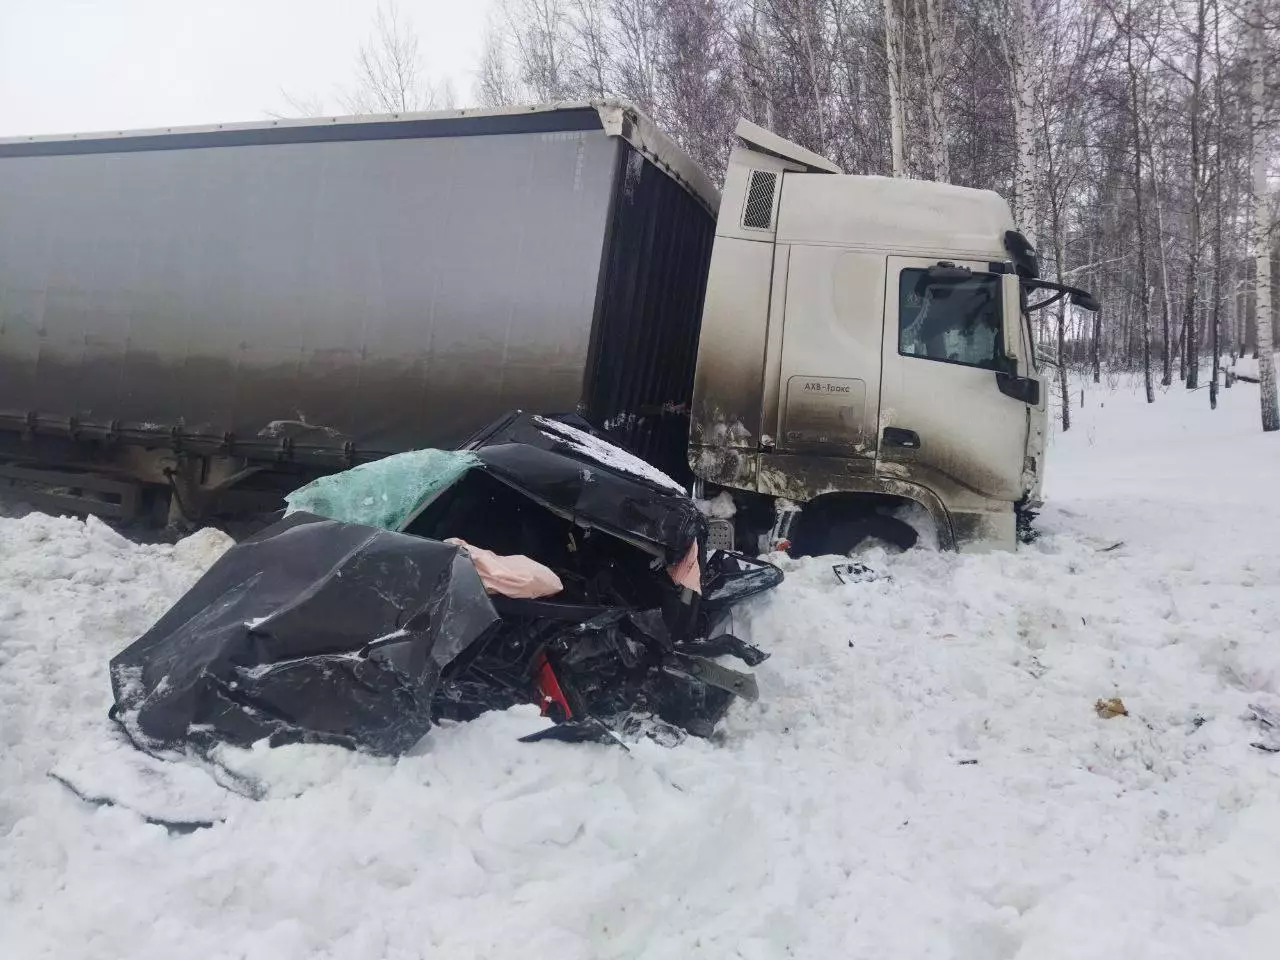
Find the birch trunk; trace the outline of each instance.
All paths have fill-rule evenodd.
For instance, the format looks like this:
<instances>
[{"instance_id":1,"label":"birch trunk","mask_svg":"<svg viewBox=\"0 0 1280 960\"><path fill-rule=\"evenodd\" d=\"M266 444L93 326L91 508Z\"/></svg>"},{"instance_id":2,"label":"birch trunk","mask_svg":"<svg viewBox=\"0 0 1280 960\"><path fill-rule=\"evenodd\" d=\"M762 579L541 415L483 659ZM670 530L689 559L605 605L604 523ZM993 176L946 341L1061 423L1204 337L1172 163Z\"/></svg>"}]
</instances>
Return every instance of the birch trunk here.
<instances>
[{"instance_id":1,"label":"birch trunk","mask_svg":"<svg viewBox=\"0 0 1280 960\"><path fill-rule=\"evenodd\" d=\"M949 127L943 98L942 79L945 69L945 55L942 45L942 31L937 9L937 0L922 0L923 10L918 10L918 17L929 107L929 121L928 128L931 167L934 179L943 182L950 182Z\"/></svg>"},{"instance_id":2,"label":"birch trunk","mask_svg":"<svg viewBox=\"0 0 1280 960\"><path fill-rule=\"evenodd\" d=\"M1101 349L1102 328L1101 321L1101 309L1085 315L1089 324L1089 352L1088 357L1092 382L1100 383ZM1105 272L1096 281L1096 290L1099 297L1099 303L1107 303L1106 294L1109 292Z\"/></svg>"},{"instance_id":3,"label":"birch trunk","mask_svg":"<svg viewBox=\"0 0 1280 960\"><path fill-rule=\"evenodd\" d=\"M896 0L883 0L885 23L885 42L890 106L891 150L892 176L897 177L907 177L905 162L903 104L902 92L900 88L900 69L899 24L896 7Z\"/></svg>"},{"instance_id":4,"label":"birch trunk","mask_svg":"<svg viewBox=\"0 0 1280 960\"><path fill-rule=\"evenodd\" d=\"M1271 278L1271 232L1272 210L1267 188L1268 139L1265 132L1266 110L1266 45L1264 29L1267 0L1256 0L1252 14L1250 28L1253 41L1251 51L1252 187L1254 207L1254 220L1251 243L1256 273L1254 305L1259 365L1260 397L1262 428L1265 432L1280 430L1280 407L1277 400L1277 389L1273 350L1273 326L1271 314L1272 287Z\"/></svg>"},{"instance_id":5,"label":"birch trunk","mask_svg":"<svg viewBox=\"0 0 1280 960\"><path fill-rule=\"evenodd\" d=\"M1091 352L1092 380L1095 384L1100 383L1100 344L1102 333L1101 309L1092 313L1092 335Z\"/></svg>"},{"instance_id":6,"label":"birch trunk","mask_svg":"<svg viewBox=\"0 0 1280 960\"><path fill-rule=\"evenodd\" d=\"M1223 64L1220 37L1220 0L1214 0L1214 32L1215 62L1214 97L1215 136L1214 167L1214 211L1213 272L1211 294L1211 343L1212 359L1210 393L1210 406L1212 410L1217 410L1221 359L1220 329L1221 325L1223 270L1222 258L1223 250L1223 173L1222 154L1224 146L1223 133L1225 120L1222 84Z\"/></svg>"},{"instance_id":7,"label":"birch trunk","mask_svg":"<svg viewBox=\"0 0 1280 960\"><path fill-rule=\"evenodd\" d=\"M1131 8L1125 36L1126 44L1125 48L1129 87L1130 120L1133 133L1133 149L1132 188L1134 196L1138 262L1137 267L1141 329L1142 360L1146 398L1148 403L1155 402L1151 366L1151 289L1148 278L1148 266L1143 177L1143 140L1142 99L1140 95L1140 69L1134 58L1132 10Z\"/></svg>"},{"instance_id":8,"label":"birch trunk","mask_svg":"<svg viewBox=\"0 0 1280 960\"><path fill-rule=\"evenodd\" d=\"M1206 0L1198 0L1196 9L1197 21L1191 94L1189 103L1190 147L1190 196L1187 282L1184 309L1184 332L1186 355L1186 389L1196 389L1199 385L1199 337L1197 321L1199 310L1200 263L1202 240L1202 182L1201 131L1200 127L1206 26L1207 17Z\"/></svg>"},{"instance_id":9,"label":"birch trunk","mask_svg":"<svg viewBox=\"0 0 1280 960\"><path fill-rule=\"evenodd\" d=\"M807 18L800 26L802 43L807 66L812 93L815 115L818 127L818 153L826 155L828 143L824 85L821 81L817 55L814 48L812 32L813 22Z\"/></svg>"},{"instance_id":10,"label":"birch trunk","mask_svg":"<svg viewBox=\"0 0 1280 960\"><path fill-rule=\"evenodd\" d=\"M1066 299L1064 298L1057 304L1057 339L1059 388L1062 406L1061 417L1063 432L1069 431L1071 425L1069 389L1066 356L1066 338L1065 334L1066 326Z\"/></svg>"},{"instance_id":11,"label":"birch trunk","mask_svg":"<svg viewBox=\"0 0 1280 960\"><path fill-rule=\"evenodd\" d=\"M1014 220L1034 249L1037 245L1036 212L1035 125L1035 82L1032 49L1034 22L1033 0L1012 0L1011 35L1009 41L1009 58L1011 67L1012 97L1017 153L1017 170L1015 188Z\"/></svg>"},{"instance_id":12,"label":"birch trunk","mask_svg":"<svg viewBox=\"0 0 1280 960\"><path fill-rule=\"evenodd\" d=\"M1174 351L1172 341L1172 324L1170 304L1169 272L1167 263L1166 240L1162 204L1159 187L1161 177L1157 176L1153 178L1155 208L1157 224L1160 264L1162 311L1162 369L1161 384L1167 387L1172 384L1172 361ZM1154 155L1151 156L1151 164L1154 171ZM1148 133L1148 145L1151 137Z\"/></svg>"}]
</instances>

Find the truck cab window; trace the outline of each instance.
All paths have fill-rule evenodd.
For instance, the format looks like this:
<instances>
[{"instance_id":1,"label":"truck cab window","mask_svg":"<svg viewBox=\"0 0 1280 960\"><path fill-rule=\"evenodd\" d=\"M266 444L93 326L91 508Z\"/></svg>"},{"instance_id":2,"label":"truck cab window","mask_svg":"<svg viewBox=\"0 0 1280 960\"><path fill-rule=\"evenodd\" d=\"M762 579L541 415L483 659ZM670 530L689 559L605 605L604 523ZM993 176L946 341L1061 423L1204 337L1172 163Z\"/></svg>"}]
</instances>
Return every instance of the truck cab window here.
<instances>
[{"instance_id":1,"label":"truck cab window","mask_svg":"<svg viewBox=\"0 0 1280 960\"><path fill-rule=\"evenodd\" d=\"M899 353L904 355L995 370L1003 369L1001 324L1002 318L1000 277L991 274L977 273L963 280L930 279L927 269L912 269L901 270L899 288Z\"/></svg>"}]
</instances>

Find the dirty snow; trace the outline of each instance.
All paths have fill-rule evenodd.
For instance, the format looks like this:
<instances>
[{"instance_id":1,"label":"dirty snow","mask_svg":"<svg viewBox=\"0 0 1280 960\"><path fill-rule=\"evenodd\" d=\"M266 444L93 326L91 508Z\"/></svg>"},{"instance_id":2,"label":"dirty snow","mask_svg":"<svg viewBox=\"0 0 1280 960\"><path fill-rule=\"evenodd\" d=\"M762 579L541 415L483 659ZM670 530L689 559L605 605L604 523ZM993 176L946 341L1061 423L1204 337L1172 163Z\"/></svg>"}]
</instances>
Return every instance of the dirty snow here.
<instances>
[{"instance_id":1,"label":"dirty snow","mask_svg":"<svg viewBox=\"0 0 1280 960\"><path fill-rule=\"evenodd\" d=\"M526 707L433 732L415 755L391 762L313 746L223 752L224 766L266 794L256 802L226 791L193 766L174 776L132 758L108 725L107 658L144 630L226 545L208 533L169 547L132 547L101 525L35 516L0 521L0 957L10 958L479 958L953 958L957 960L1272 957L1280 937L1280 756L1261 752L1247 705L1280 708L1280 437L1259 434L1255 385L1224 390L1220 411L1209 413L1205 392L1170 391L1150 410L1128 385L1108 391L1088 385L1072 431L1054 439L1042 540L1015 555L953 556L927 551L865 558L892 578L841 586L827 561L788 564L788 582L738 616L738 632L775 653L758 671L761 701L733 709L718 741L616 748L515 741L544 722ZM139 812L88 805L48 774L126 796ZM183 836L147 821L167 819L225 821ZM1102 720L1093 705L1116 696L1130 715Z\"/></svg>"}]
</instances>

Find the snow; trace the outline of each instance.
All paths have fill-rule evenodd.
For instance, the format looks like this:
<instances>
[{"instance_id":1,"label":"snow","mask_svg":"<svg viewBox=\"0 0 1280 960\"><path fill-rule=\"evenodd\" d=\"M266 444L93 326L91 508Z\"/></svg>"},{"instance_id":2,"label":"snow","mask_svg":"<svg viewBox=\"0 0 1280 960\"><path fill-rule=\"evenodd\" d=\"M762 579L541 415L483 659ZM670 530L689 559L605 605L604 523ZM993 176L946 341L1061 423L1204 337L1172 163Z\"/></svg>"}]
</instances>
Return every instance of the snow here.
<instances>
[{"instance_id":1,"label":"snow","mask_svg":"<svg viewBox=\"0 0 1280 960\"><path fill-rule=\"evenodd\" d=\"M695 501L698 508L703 515L712 519L732 519L737 514L737 507L732 495L725 490L712 499Z\"/></svg>"},{"instance_id":2,"label":"snow","mask_svg":"<svg viewBox=\"0 0 1280 960\"><path fill-rule=\"evenodd\" d=\"M759 669L760 701L736 706L715 740L619 747L515 742L545 722L528 707L437 730L398 762L308 746L221 751L222 777L192 764L138 760L111 728L106 660L151 623L226 546L207 532L173 546L134 547L100 524L35 516L0 520L0 957L103 958L733 957L1037 958L1273 957L1280 934L1280 758L1250 746L1267 738L1248 708L1280 709L1280 437L1259 432L1256 385L1226 389L1212 414L1204 391L1163 393L1151 408L1128 381L1110 389L1088 385L1070 432L1053 438L1041 540L1017 553L959 557L926 550L863 557L889 577L841 586L828 561L787 562L788 582L738 614L737 633L774 653ZM50 775L108 788L138 811L84 803ZM219 821L209 829L178 833L144 819ZM1093 705L1118 696L1130 715L1102 720Z\"/></svg>"},{"instance_id":3,"label":"snow","mask_svg":"<svg viewBox=\"0 0 1280 960\"><path fill-rule=\"evenodd\" d=\"M1250 377L1256 380L1260 374L1260 360L1251 356L1240 356L1232 363L1229 357L1224 357L1222 361L1223 367L1232 369L1237 375Z\"/></svg>"},{"instance_id":4,"label":"snow","mask_svg":"<svg viewBox=\"0 0 1280 960\"><path fill-rule=\"evenodd\" d=\"M682 494L686 493L685 488L654 466L609 443L568 425L541 417L534 417L535 422L544 434L567 444L579 453L615 470L638 477L656 485Z\"/></svg>"}]
</instances>

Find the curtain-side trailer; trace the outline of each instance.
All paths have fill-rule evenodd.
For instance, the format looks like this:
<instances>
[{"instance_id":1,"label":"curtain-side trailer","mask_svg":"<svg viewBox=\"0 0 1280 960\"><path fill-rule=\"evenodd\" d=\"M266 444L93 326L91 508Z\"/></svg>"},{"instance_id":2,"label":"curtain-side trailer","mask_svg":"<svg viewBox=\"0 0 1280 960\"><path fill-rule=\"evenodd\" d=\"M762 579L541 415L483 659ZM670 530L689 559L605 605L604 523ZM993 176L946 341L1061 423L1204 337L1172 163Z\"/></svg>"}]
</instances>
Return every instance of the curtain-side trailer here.
<instances>
[{"instance_id":1,"label":"curtain-side trailer","mask_svg":"<svg viewBox=\"0 0 1280 960\"><path fill-rule=\"evenodd\" d=\"M127 517L156 495L163 509L172 489L189 512L230 493L288 489L306 477L412 448L453 446L512 408L579 414L616 442L674 471L685 465L686 421L719 194L705 174L647 119L623 103L608 101L509 110L268 123L0 140L0 452L3 476L61 489L61 494L30 494L40 502Z\"/></svg>"}]
</instances>

